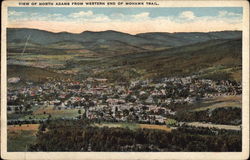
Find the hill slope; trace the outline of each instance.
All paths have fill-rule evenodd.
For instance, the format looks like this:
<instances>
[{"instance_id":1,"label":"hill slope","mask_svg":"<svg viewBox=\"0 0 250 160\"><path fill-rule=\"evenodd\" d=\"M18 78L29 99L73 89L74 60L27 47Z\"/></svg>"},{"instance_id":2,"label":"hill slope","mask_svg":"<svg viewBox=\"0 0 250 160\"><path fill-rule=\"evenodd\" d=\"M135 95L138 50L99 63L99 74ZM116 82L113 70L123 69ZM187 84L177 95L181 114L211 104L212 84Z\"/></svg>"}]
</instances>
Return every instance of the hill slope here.
<instances>
[{"instance_id":1,"label":"hill slope","mask_svg":"<svg viewBox=\"0 0 250 160\"><path fill-rule=\"evenodd\" d=\"M135 36L153 40L154 41L160 41L168 44L171 46L180 46L198 43L201 42L210 41L208 40L227 39L233 39L240 38L242 37L242 33L239 31L223 31L219 32L208 32L206 33L202 32L180 33L146 33L138 34Z\"/></svg>"},{"instance_id":2,"label":"hill slope","mask_svg":"<svg viewBox=\"0 0 250 160\"><path fill-rule=\"evenodd\" d=\"M221 40L205 42L187 46L174 48L160 51L139 53L134 55L127 54L129 55L118 56L112 59L113 63L109 65L114 67L109 67L101 73L99 75L105 76L108 75L112 76L112 73L125 72L115 77L111 78L114 79L120 76L126 76L126 72L129 76L129 70L131 77L127 78L126 77L123 79L127 79L139 77L150 78L154 78L177 76L198 75L202 77L214 79L234 79L240 82L241 78L241 71L242 49L242 44L241 39L236 39L232 40ZM102 65L105 66L105 63L109 63L107 61Z\"/></svg>"},{"instance_id":3,"label":"hill slope","mask_svg":"<svg viewBox=\"0 0 250 160\"><path fill-rule=\"evenodd\" d=\"M66 78L66 75L61 74L48 70L49 69L44 69L35 67L19 65L8 65L7 77L9 78L14 77L20 77L21 81L26 82L24 81L42 82L47 80L45 79L49 77L58 78Z\"/></svg>"},{"instance_id":4,"label":"hill slope","mask_svg":"<svg viewBox=\"0 0 250 160\"><path fill-rule=\"evenodd\" d=\"M78 34L64 33L55 33L32 29L8 29L8 64L24 64L28 66L38 67L38 63L50 70L63 72L68 70L72 73L78 73L78 76L83 77L89 76L104 77L116 81L128 81L132 79L149 78L158 78L168 76L176 76L197 75L204 77L218 79L234 79L240 81L241 76L242 43L241 32L237 31L210 32L208 33L147 33L131 35L114 31L94 32L85 32ZM28 36L31 35L24 54L21 54ZM18 68L10 70L11 72L19 69Z\"/></svg>"}]
</instances>

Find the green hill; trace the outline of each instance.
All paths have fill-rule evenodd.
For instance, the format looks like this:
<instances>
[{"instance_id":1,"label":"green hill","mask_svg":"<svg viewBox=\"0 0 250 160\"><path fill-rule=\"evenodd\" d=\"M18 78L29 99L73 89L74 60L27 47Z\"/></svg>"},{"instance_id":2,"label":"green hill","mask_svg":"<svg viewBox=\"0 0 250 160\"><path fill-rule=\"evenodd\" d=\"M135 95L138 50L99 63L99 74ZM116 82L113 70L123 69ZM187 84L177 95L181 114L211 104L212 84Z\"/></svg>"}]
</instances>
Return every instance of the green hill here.
<instances>
[{"instance_id":1,"label":"green hill","mask_svg":"<svg viewBox=\"0 0 250 160\"><path fill-rule=\"evenodd\" d=\"M47 80L45 79L49 77L54 78L66 78L67 76L68 75L61 74L51 71L47 69L44 69L35 67L19 65L8 65L7 68L7 76L8 78L15 77L20 77L21 81L24 81L43 82Z\"/></svg>"},{"instance_id":2,"label":"green hill","mask_svg":"<svg viewBox=\"0 0 250 160\"><path fill-rule=\"evenodd\" d=\"M22 52L24 45L28 39L27 48L26 47L27 52L47 54L59 54L57 50L68 49L86 49L97 53L100 55L110 56L111 55L122 55L128 53L135 53L145 51L150 51L170 48L180 46L188 45L211 40L224 39L233 39L242 37L241 31L230 31L214 32L202 33L198 32L182 33L145 33L134 35L129 34L110 30L98 32L93 32L87 31L77 34L70 33L66 32L55 33L41 30L34 29L20 28L8 28L7 32L8 52ZM34 50L34 45L29 44L35 44L38 50Z\"/></svg>"},{"instance_id":3,"label":"green hill","mask_svg":"<svg viewBox=\"0 0 250 160\"><path fill-rule=\"evenodd\" d=\"M240 82L241 78L241 71L242 67L241 63L242 55L242 44L241 39L237 39L233 40L221 40L205 42L187 46L183 47L179 47L160 51L139 53L134 55L130 55L118 56L109 60L106 60L103 64L104 67L107 63L111 63L105 70L98 74L103 76L121 72L122 73L116 76L117 77L124 77L123 79L130 79L125 76L128 75L134 75L134 78L139 77L149 78L153 78L171 76L177 76L198 75L202 77L214 79L234 79ZM110 77L113 79L116 77Z\"/></svg>"}]
</instances>

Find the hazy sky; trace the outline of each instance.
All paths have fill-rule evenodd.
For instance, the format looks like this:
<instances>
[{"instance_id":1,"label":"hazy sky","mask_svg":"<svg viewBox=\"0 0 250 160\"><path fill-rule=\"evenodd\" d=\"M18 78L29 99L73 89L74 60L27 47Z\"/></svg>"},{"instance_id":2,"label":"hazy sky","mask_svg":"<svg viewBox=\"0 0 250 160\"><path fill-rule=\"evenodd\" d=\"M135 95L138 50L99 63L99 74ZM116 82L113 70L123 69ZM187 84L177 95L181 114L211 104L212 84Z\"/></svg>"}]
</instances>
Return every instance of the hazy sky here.
<instances>
[{"instance_id":1,"label":"hazy sky","mask_svg":"<svg viewBox=\"0 0 250 160\"><path fill-rule=\"evenodd\" d=\"M188 7L170 8L169 7L163 8L86 8L38 7L8 7L8 27L15 28L34 28L56 32L68 31L67 32L79 33L87 30L92 31L114 30L133 34L147 32L202 32L228 30L242 30L242 7L202 7L192 8Z\"/></svg>"}]
</instances>

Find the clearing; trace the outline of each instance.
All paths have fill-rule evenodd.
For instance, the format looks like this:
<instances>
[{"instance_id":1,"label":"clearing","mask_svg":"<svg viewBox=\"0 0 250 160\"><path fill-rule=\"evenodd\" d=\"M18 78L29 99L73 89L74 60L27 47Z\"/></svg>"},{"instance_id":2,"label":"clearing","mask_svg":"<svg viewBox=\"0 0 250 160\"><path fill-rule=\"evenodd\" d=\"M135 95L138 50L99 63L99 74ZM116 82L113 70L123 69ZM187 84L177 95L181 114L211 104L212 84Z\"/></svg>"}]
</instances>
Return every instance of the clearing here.
<instances>
[{"instance_id":1,"label":"clearing","mask_svg":"<svg viewBox=\"0 0 250 160\"><path fill-rule=\"evenodd\" d=\"M192 111L203 111L209 109L221 108L226 107L236 107L241 108L242 104L242 96L222 96L218 97L215 97L209 100L204 101L203 103L210 103L212 104L206 107L197 108Z\"/></svg>"},{"instance_id":2,"label":"clearing","mask_svg":"<svg viewBox=\"0 0 250 160\"><path fill-rule=\"evenodd\" d=\"M148 129L163 130L169 132L171 131L171 128L170 128L165 125L161 125L147 124L130 123L99 123L101 124L95 123L94 126L101 127L108 127L113 128L111 127L127 128L131 130L135 130L140 128L144 129Z\"/></svg>"},{"instance_id":3,"label":"clearing","mask_svg":"<svg viewBox=\"0 0 250 160\"><path fill-rule=\"evenodd\" d=\"M209 123L193 122L189 122L191 123L186 122L185 124L189 126L200 127L211 128L215 128L229 130L233 130L240 131L241 129L241 125L236 125L238 126L234 125L227 125L215 124Z\"/></svg>"},{"instance_id":4,"label":"clearing","mask_svg":"<svg viewBox=\"0 0 250 160\"><path fill-rule=\"evenodd\" d=\"M20 125L10 125L8 126L7 135L7 151L12 152L17 152L26 151L28 146L31 144L34 144L36 140L36 135L39 125L40 124L25 124L25 125L18 126Z\"/></svg>"}]
</instances>

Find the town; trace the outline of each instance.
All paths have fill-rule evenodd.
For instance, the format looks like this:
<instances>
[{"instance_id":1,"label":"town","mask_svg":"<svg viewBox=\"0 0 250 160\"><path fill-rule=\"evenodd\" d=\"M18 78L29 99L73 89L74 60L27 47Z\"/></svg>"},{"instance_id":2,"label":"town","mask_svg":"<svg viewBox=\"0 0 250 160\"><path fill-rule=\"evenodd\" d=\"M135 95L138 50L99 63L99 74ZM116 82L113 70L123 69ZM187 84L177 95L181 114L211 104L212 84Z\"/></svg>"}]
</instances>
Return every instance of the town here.
<instances>
[{"instance_id":1,"label":"town","mask_svg":"<svg viewBox=\"0 0 250 160\"><path fill-rule=\"evenodd\" d=\"M129 84L120 83L122 84L109 83L108 79L92 78L88 78L81 81L77 81L69 79L62 79L48 78L46 83L38 84L27 81L25 87L8 87L8 105L7 109L8 113L19 113L26 112L31 113L32 107L53 106L53 110L60 110L79 109L79 114L81 108L85 112L79 117L74 118L86 118L95 121L122 122L132 122L156 124L164 124L165 120L170 116L174 116L176 113L175 105L182 104L190 105L199 101L216 96L237 95L241 95L242 85L235 81L225 80L215 81L207 79L199 79L193 76L178 78L179 77L163 78L156 80L150 79L133 81ZM17 77L8 79L8 83L17 83L21 80Z\"/></svg>"}]
</instances>

